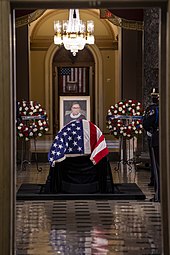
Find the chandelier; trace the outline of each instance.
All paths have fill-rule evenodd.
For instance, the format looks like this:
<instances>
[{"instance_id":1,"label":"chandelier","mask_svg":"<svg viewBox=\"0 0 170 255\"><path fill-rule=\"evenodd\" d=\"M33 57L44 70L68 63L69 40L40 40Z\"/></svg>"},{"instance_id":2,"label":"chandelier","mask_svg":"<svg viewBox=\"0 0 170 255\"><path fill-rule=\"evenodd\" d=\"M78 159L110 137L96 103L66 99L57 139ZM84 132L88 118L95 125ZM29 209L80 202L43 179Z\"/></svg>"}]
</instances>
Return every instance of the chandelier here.
<instances>
[{"instance_id":1,"label":"chandelier","mask_svg":"<svg viewBox=\"0 0 170 255\"><path fill-rule=\"evenodd\" d=\"M70 50L72 52L73 56L76 56L76 53L84 48L85 44L94 44L94 23L92 20L88 20L87 23L81 20L80 21L79 10L77 9L70 9L69 12L69 20L64 20L61 22L60 20L54 21L54 29L55 33L54 38L54 44L58 45L62 45L63 44L66 50Z\"/></svg>"}]
</instances>

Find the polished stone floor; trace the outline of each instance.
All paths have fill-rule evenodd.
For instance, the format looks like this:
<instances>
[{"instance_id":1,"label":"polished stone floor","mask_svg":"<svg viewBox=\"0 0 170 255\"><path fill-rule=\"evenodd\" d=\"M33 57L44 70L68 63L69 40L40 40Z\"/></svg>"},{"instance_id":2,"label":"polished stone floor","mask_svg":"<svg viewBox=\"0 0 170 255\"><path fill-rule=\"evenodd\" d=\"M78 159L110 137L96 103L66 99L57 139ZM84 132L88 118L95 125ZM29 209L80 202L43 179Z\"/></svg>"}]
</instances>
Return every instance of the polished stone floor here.
<instances>
[{"instance_id":1,"label":"polished stone floor","mask_svg":"<svg viewBox=\"0 0 170 255\"><path fill-rule=\"evenodd\" d=\"M142 201L126 200L127 201L103 200L83 200L33 201L17 201L16 226L16 255L46 255L50 254L57 255L85 255L139 255L161 255L161 225L160 204L148 200L153 196L154 192L153 188L147 186L150 174L148 169L140 169L135 171L133 167L131 171L124 166L118 171L115 170L115 163L111 163L114 182L136 182L146 195L146 200ZM19 170L17 176L17 190L22 183L44 183L46 179L50 166L46 163L38 166L43 168L41 172L37 171L37 168L35 164L28 165L25 171Z\"/></svg>"}]
</instances>

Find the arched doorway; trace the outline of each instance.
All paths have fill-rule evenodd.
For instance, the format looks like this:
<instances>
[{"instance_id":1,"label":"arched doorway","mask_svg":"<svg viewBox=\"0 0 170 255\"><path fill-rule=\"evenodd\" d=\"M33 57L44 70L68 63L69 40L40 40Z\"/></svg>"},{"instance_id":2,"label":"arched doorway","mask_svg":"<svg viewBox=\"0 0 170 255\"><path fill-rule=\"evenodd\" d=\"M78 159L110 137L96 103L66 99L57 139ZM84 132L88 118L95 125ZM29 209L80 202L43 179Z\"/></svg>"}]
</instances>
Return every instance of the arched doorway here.
<instances>
[{"instance_id":1,"label":"arched doorway","mask_svg":"<svg viewBox=\"0 0 170 255\"><path fill-rule=\"evenodd\" d=\"M52 102L53 106L53 135L60 129L61 125L61 111L60 96L64 97L76 100L78 100L85 96L85 97L90 96L90 120L94 122L95 110L95 80L94 73L95 61L92 54L90 50L86 47L75 56L73 56L71 52L64 49L64 47L60 47L55 54L53 58L52 69L53 69L52 76L53 74L52 84L53 98Z\"/></svg>"}]
</instances>

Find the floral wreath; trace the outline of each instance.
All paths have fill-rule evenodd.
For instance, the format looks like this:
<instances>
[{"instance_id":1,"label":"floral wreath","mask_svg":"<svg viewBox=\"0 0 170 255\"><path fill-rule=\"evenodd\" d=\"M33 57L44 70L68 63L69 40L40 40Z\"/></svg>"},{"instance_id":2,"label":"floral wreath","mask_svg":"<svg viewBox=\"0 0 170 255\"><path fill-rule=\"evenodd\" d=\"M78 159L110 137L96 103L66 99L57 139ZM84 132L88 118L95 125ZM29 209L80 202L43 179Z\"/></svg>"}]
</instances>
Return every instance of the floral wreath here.
<instances>
[{"instance_id":1,"label":"floral wreath","mask_svg":"<svg viewBox=\"0 0 170 255\"><path fill-rule=\"evenodd\" d=\"M108 111L107 118L107 127L110 131L110 132L116 139L123 137L127 139L130 139L139 135L142 134L142 128L143 130L142 122L143 108L141 103L136 100L122 100L110 107Z\"/></svg>"},{"instance_id":2,"label":"floral wreath","mask_svg":"<svg viewBox=\"0 0 170 255\"><path fill-rule=\"evenodd\" d=\"M20 138L25 139L23 140L27 141L34 138L35 139L38 137L40 137L48 131L48 121L47 114L46 112L38 102L32 101L23 101L25 100L17 102L17 137Z\"/></svg>"}]
</instances>

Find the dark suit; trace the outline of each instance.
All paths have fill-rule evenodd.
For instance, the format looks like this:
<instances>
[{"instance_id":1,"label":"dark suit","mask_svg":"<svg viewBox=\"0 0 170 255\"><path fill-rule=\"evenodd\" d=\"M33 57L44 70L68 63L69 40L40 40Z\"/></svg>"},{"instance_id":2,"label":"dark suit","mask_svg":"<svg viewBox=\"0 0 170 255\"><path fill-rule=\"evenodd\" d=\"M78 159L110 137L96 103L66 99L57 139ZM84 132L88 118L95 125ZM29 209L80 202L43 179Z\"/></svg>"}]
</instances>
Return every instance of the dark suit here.
<instances>
[{"instance_id":1,"label":"dark suit","mask_svg":"<svg viewBox=\"0 0 170 255\"><path fill-rule=\"evenodd\" d=\"M153 165L155 184L155 201L160 201L160 180L159 161L159 105L157 104L151 104L146 110L143 120L143 126L146 131L151 133L152 137L151 135L151 160L153 161Z\"/></svg>"}]
</instances>

